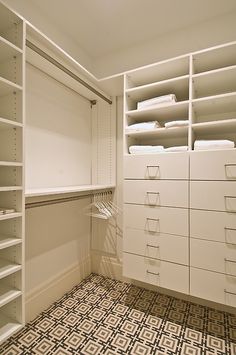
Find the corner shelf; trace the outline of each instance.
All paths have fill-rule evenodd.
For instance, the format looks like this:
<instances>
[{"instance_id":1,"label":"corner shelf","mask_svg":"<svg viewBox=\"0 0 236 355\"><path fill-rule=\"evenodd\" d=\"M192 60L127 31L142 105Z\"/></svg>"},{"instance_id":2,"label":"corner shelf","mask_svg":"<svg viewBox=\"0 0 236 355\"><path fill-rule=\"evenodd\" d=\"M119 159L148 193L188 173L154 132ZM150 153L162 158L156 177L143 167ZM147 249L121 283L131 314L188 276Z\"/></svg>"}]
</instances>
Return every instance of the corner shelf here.
<instances>
[{"instance_id":1,"label":"corner shelf","mask_svg":"<svg viewBox=\"0 0 236 355\"><path fill-rule=\"evenodd\" d=\"M16 264L7 260L0 259L0 279L12 274L22 269L22 266L20 264Z\"/></svg>"},{"instance_id":2,"label":"corner shelf","mask_svg":"<svg viewBox=\"0 0 236 355\"><path fill-rule=\"evenodd\" d=\"M1 77L0 78L0 96L4 96L15 91L19 91L22 92L22 86L21 86Z\"/></svg>"},{"instance_id":3,"label":"corner shelf","mask_svg":"<svg viewBox=\"0 0 236 355\"><path fill-rule=\"evenodd\" d=\"M0 130L4 129L8 129L12 127L15 128L19 128L17 127L22 128L23 126L23 124L15 121L3 118L0 117Z\"/></svg>"},{"instance_id":4,"label":"corner shelf","mask_svg":"<svg viewBox=\"0 0 236 355\"><path fill-rule=\"evenodd\" d=\"M13 288L9 286L2 285L2 287L0 284L0 307L1 307L17 298L18 297L22 295L22 292L19 290Z\"/></svg>"},{"instance_id":5,"label":"corner shelf","mask_svg":"<svg viewBox=\"0 0 236 355\"><path fill-rule=\"evenodd\" d=\"M19 238L9 237L11 236L0 235L0 250L3 249L7 248L11 246L17 245L22 243L22 240Z\"/></svg>"},{"instance_id":6,"label":"corner shelf","mask_svg":"<svg viewBox=\"0 0 236 355\"><path fill-rule=\"evenodd\" d=\"M0 215L0 221L1 221L9 219L17 218L22 217L22 213L20 212L13 212L15 213L4 214Z\"/></svg>"},{"instance_id":7,"label":"corner shelf","mask_svg":"<svg viewBox=\"0 0 236 355\"><path fill-rule=\"evenodd\" d=\"M19 191L23 190L23 187L21 186L0 186L0 192L15 191Z\"/></svg>"},{"instance_id":8,"label":"corner shelf","mask_svg":"<svg viewBox=\"0 0 236 355\"><path fill-rule=\"evenodd\" d=\"M2 161L0 161L0 162L0 166L13 167L22 167L23 165L23 163L19 162Z\"/></svg>"},{"instance_id":9,"label":"corner shelf","mask_svg":"<svg viewBox=\"0 0 236 355\"><path fill-rule=\"evenodd\" d=\"M0 343L2 342L18 331L22 328L22 324L11 318L4 315L0 313Z\"/></svg>"}]
</instances>

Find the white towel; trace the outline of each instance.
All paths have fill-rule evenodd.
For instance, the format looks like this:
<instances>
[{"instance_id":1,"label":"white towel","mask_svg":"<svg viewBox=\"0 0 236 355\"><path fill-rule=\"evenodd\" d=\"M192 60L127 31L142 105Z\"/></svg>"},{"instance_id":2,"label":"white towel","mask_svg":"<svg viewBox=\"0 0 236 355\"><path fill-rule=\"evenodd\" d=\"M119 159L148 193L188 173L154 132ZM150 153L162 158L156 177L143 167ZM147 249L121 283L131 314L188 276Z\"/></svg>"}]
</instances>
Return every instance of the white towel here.
<instances>
[{"instance_id":1,"label":"white towel","mask_svg":"<svg viewBox=\"0 0 236 355\"><path fill-rule=\"evenodd\" d=\"M188 150L188 146L172 146L174 147L165 148L165 151L168 152L173 152L186 151Z\"/></svg>"},{"instance_id":2,"label":"white towel","mask_svg":"<svg viewBox=\"0 0 236 355\"><path fill-rule=\"evenodd\" d=\"M161 127L159 123L156 121L149 121L151 122L146 122L136 123L131 125L126 128L126 132L141 131L146 130L150 130L154 129L159 128Z\"/></svg>"},{"instance_id":3,"label":"white towel","mask_svg":"<svg viewBox=\"0 0 236 355\"><path fill-rule=\"evenodd\" d=\"M154 105L159 106L159 105L162 106L168 104L174 103L178 100L176 100L176 96L173 94L168 94L170 95L165 95L157 97L139 102L137 104L137 109L141 109L149 107Z\"/></svg>"},{"instance_id":4,"label":"white towel","mask_svg":"<svg viewBox=\"0 0 236 355\"><path fill-rule=\"evenodd\" d=\"M162 146L158 146L140 145L139 145L130 146L129 149L130 154L148 154L159 153L164 152L164 147Z\"/></svg>"},{"instance_id":5,"label":"white towel","mask_svg":"<svg viewBox=\"0 0 236 355\"><path fill-rule=\"evenodd\" d=\"M233 148L235 147L235 143L233 141L227 140L196 140L194 143L194 150L202 150L227 149Z\"/></svg>"},{"instance_id":6,"label":"white towel","mask_svg":"<svg viewBox=\"0 0 236 355\"><path fill-rule=\"evenodd\" d=\"M7 208L0 208L0 214L5 214L14 213L15 211L15 209L11 208L13 209Z\"/></svg>"},{"instance_id":7,"label":"white towel","mask_svg":"<svg viewBox=\"0 0 236 355\"><path fill-rule=\"evenodd\" d=\"M189 123L189 121L187 120L178 120L174 121L166 122L165 125L166 128L177 127L187 126Z\"/></svg>"}]
</instances>

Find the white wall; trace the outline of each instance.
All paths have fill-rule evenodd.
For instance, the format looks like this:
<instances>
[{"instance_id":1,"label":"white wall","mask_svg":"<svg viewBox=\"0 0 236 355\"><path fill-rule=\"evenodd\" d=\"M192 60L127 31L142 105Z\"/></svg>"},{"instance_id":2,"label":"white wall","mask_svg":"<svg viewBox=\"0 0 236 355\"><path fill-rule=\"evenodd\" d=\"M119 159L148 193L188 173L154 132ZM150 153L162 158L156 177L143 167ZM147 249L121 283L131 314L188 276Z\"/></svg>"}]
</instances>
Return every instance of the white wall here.
<instances>
[{"instance_id":1,"label":"white wall","mask_svg":"<svg viewBox=\"0 0 236 355\"><path fill-rule=\"evenodd\" d=\"M235 36L236 30L236 12L235 12L216 18L212 20L203 22L196 25L179 30L174 33L170 33L147 42L131 47L122 50L96 59L96 75L100 78L129 70L142 66L180 55L229 42L236 40Z\"/></svg>"},{"instance_id":2,"label":"white wall","mask_svg":"<svg viewBox=\"0 0 236 355\"><path fill-rule=\"evenodd\" d=\"M48 19L47 13L44 13L29 0L2 0L2 2L18 13L22 16L41 31L69 54L76 59L83 66L92 73L94 70L94 64L92 59L84 49L79 47L73 40L64 34L56 24L52 23L52 21Z\"/></svg>"},{"instance_id":3,"label":"white wall","mask_svg":"<svg viewBox=\"0 0 236 355\"><path fill-rule=\"evenodd\" d=\"M83 198L81 200L39 207L26 210L26 321L31 320L55 301L61 297L75 285L91 273L90 261L90 217L85 216L84 208L90 203L90 198Z\"/></svg>"},{"instance_id":4,"label":"white wall","mask_svg":"<svg viewBox=\"0 0 236 355\"><path fill-rule=\"evenodd\" d=\"M91 184L92 140L91 120L92 116L91 106L89 101L30 64L26 65L26 113L25 146L25 161L26 189L76 185ZM91 273L90 260L90 217L86 216L84 208L90 204L90 197L85 197L75 201L28 209L26 213L26 317L27 321L32 319L52 303Z\"/></svg>"},{"instance_id":5,"label":"white wall","mask_svg":"<svg viewBox=\"0 0 236 355\"><path fill-rule=\"evenodd\" d=\"M90 102L73 91L33 66L27 63L26 70L26 132L25 137L26 185L26 189L44 187L52 187L76 185L91 184L92 141L91 132L91 111Z\"/></svg>"}]
</instances>

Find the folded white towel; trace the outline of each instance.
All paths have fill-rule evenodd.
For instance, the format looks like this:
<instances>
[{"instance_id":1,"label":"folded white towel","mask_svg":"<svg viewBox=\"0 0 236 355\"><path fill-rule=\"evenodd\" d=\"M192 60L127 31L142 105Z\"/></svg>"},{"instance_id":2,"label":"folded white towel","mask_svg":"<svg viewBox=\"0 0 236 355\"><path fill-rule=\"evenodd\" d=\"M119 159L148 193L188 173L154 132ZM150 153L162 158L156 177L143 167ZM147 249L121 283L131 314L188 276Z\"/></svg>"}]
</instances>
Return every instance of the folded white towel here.
<instances>
[{"instance_id":1,"label":"folded white towel","mask_svg":"<svg viewBox=\"0 0 236 355\"><path fill-rule=\"evenodd\" d=\"M129 149L130 154L150 154L164 152L164 148L163 146L159 146L139 145L130 146Z\"/></svg>"},{"instance_id":2,"label":"folded white towel","mask_svg":"<svg viewBox=\"0 0 236 355\"><path fill-rule=\"evenodd\" d=\"M166 122L165 125L166 128L177 127L187 126L189 123L189 121L187 120L178 120L174 121Z\"/></svg>"},{"instance_id":3,"label":"folded white towel","mask_svg":"<svg viewBox=\"0 0 236 355\"><path fill-rule=\"evenodd\" d=\"M137 109L141 109L146 108L150 106L157 105L164 105L174 103L177 101L176 98L177 97L173 94L168 94L170 95L165 95L161 96L146 100L142 101L137 103Z\"/></svg>"},{"instance_id":4,"label":"folded white towel","mask_svg":"<svg viewBox=\"0 0 236 355\"><path fill-rule=\"evenodd\" d=\"M188 146L172 146L174 147L165 148L165 151L168 152L173 152L186 151L188 150Z\"/></svg>"},{"instance_id":5,"label":"folded white towel","mask_svg":"<svg viewBox=\"0 0 236 355\"><path fill-rule=\"evenodd\" d=\"M196 140L194 143L194 150L198 150L223 149L228 149L233 148L235 147L235 143L233 141L227 140Z\"/></svg>"},{"instance_id":6,"label":"folded white towel","mask_svg":"<svg viewBox=\"0 0 236 355\"><path fill-rule=\"evenodd\" d=\"M0 214L5 214L14 213L15 211L15 210L13 207L12 209L8 208L0 208Z\"/></svg>"},{"instance_id":7,"label":"folded white towel","mask_svg":"<svg viewBox=\"0 0 236 355\"><path fill-rule=\"evenodd\" d=\"M150 130L154 129L159 128L161 127L158 121L149 121L151 122L146 122L136 123L131 125L126 128L126 132L140 131L145 130Z\"/></svg>"}]
</instances>

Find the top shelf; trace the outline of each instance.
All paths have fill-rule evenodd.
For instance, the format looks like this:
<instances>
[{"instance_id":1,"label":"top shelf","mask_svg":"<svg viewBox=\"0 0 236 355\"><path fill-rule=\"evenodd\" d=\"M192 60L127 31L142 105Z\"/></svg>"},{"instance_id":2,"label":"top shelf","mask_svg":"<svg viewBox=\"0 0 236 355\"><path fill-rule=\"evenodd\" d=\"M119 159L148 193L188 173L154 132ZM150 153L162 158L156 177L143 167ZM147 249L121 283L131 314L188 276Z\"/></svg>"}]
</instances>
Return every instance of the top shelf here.
<instances>
[{"instance_id":1,"label":"top shelf","mask_svg":"<svg viewBox=\"0 0 236 355\"><path fill-rule=\"evenodd\" d=\"M127 89L126 93L129 98L135 101L145 100L157 96L166 95L171 93L175 94L178 100L184 99L188 99L188 94L189 90L188 86L189 80L189 75L178 77L153 83L133 88Z\"/></svg>"},{"instance_id":2,"label":"top shelf","mask_svg":"<svg viewBox=\"0 0 236 355\"><path fill-rule=\"evenodd\" d=\"M193 54L193 64L194 74L205 72L207 71L219 69L225 67L232 66L236 65L236 43L231 43L233 44L229 44L215 48L208 49L197 53Z\"/></svg>"},{"instance_id":3,"label":"top shelf","mask_svg":"<svg viewBox=\"0 0 236 355\"><path fill-rule=\"evenodd\" d=\"M23 21L16 15L6 7L2 4L0 4L0 36L7 40L8 41L12 44L20 49L22 49L23 44L22 41L23 25Z\"/></svg>"},{"instance_id":4,"label":"top shelf","mask_svg":"<svg viewBox=\"0 0 236 355\"><path fill-rule=\"evenodd\" d=\"M160 62L156 64L132 71L127 74L127 89L141 86L146 84L150 84L156 82L166 80L173 78L187 75L189 72L189 56L184 56L176 58L169 60Z\"/></svg>"}]
</instances>

